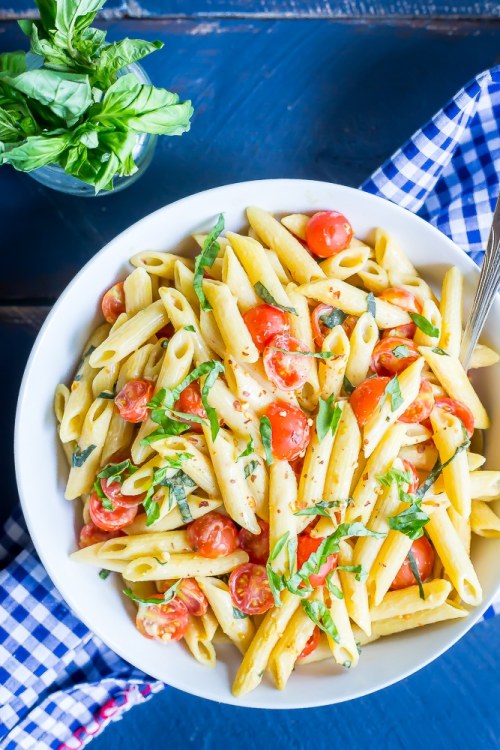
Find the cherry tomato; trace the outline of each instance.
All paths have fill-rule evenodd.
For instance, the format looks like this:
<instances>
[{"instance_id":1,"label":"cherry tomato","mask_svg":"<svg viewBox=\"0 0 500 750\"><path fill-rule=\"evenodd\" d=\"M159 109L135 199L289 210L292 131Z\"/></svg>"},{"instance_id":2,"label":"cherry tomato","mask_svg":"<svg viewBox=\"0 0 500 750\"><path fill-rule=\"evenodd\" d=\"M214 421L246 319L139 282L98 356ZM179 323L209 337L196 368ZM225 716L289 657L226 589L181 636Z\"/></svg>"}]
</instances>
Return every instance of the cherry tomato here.
<instances>
[{"instance_id":1,"label":"cherry tomato","mask_svg":"<svg viewBox=\"0 0 500 750\"><path fill-rule=\"evenodd\" d=\"M272 431L271 447L273 455L278 459L292 461L300 456L308 445L310 433L307 417L301 409L285 402L274 402L265 409L265 415L269 418Z\"/></svg>"},{"instance_id":2,"label":"cherry tomato","mask_svg":"<svg viewBox=\"0 0 500 750\"><path fill-rule=\"evenodd\" d=\"M316 649L320 641L320 630L316 625L312 634L306 643L302 651L298 657L298 659L302 659L309 655Z\"/></svg>"},{"instance_id":3,"label":"cherry tomato","mask_svg":"<svg viewBox=\"0 0 500 750\"><path fill-rule=\"evenodd\" d=\"M160 604L156 605L139 605L136 620L136 625L140 633L147 638L164 642L177 641L183 637L187 629L189 622L189 614L186 606L179 598L174 598L168 602L162 604L163 594L152 595L152 598L158 598Z\"/></svg>"},{"instance_id":4,"label":"cherry tomato","mask_svg":"<svg viewBox=\"0 0 500 750\"><path fill-rule=\"evenodd\" d=\"M158 339L165 338L170 339L175 333L175 327L169 321L164 327L157 331L156 335Z\"/></svg>"},{"instance_id":5,"label":"cherry tomato","mask_svg":"<svg viewBox=\"0 0 500 750\"><path fill-rule=\"evenodd\" d=\"M95 491L90 495L89 508L91 519L97 527L105 531L116 531L129 525L134 519L137 513L137 506L127 507L116 505L114 510L107 510L102 506L102 502Z\"/></svg>"},{"instance_id":6,"label":"cherry tomato","mask_svg":"<svg viewBox=\"0 0 500 750\"><path fill-rule=\"evenodd\" d=\"M392 329L385 329L382 333L382 338L392 337L393 336L410 339L413 339L416 331L416 325L413 323L408 323L396 327Z\"/></svg>"},{"instance_id":7,"label":"cherry tomato","mask_svg":"<svg viewBox=\"0 0 500 750\"><path fill-rule=\"evenodd\" d=\"M446 397L439 397L434 400L434 405L452 414L460 419L464 426L468 434L469 438L472 437L474 430L474 417L468 406L461 402L461 401Z\"/></svg>"},{"instance_id":8,"label":"cherry tomato","mask_svg":"<svg viewBox=\"0 0 500 750\"><path fill-rule=\"evenodd\" d=\"M108 499L111 500L113 504L123 507L135 507L141 504L144 498L146 493L142 493L138 495L123 495L121 491L121 484L118 482L109 483L108 479L101 479L101 488Z\"/></svg>"},{"instance_id":9,"label":"cherry tomato","mask_svg":"<svg viewBox=\"0 0 500 750\"><path fill-rule=\"evenodd\" d=\"M357 323L359 319L357 316L349 315L342 324L342 326L348 338L350 338Z\"/></svg>"},{"instance_id":10,"label":"cherry tomato","mask_svg":"<svg viewBox=\"0 0 500 750\"><path fill-rule=\"evenodd\" d=\"M234 551L238 545L238 536L237 527L231 519L217 512L210 512L190 523L187 528L187 532L188 540L193 549L203 556L209 558L216 558L228 555Z\"/></svg>"},{"instance_id":11,"label":"cherry tomato","mask_svg":"<svg viewBox=\"0 0 500 750\"><path fill-rule=\"evenodd\" d=\"M408 494L414 494L418 488L420 482L418 474L415 467L413 463L406 459L402 459L403 466L405 471L410 472L412 476L412 481L410 482L407 490Z\"/></svg>"},{"instance_id":12,"label":"cherry tomato","mask_svg":"<svg viewBox=\"0 0 500 750\"><path fill-rule=\"evenodd\" d=\"M83 526L80 532L79 543L79 548L81 549L122 535L120 531L105 531L96 526L93 522L90 522Z\"/></svg>"},{"instance_id":13,"label":"cherry tomato","mask_svg":"<svg viewBox=\"0 0 500 750\"><path fill-rule=\"evenodd\" d=\"M176 598L180 599L185 605L189 613L194 616L201 616L207 613L208 607L208 601L205 596L200 587L194 578L183 578L176 591Z\"/></svg>"},{"instance_id":14,"label":"cherry tomato","mask_svg":"<svg viewBox=\"0 0 500 750\"><path fill-rule=\"evenodd\" d=\"M317 346L321 348L324 339L332 329L328 327L320 320L321 316L328 315L334 310L333 306L323 303L319 303L314 309L311 314L311 323L314 340Z\"/></svg>"},{"instance_id":15,"label":"cherry tomato","mask_svg":"<svg viewBox=\"0 0 500 750\"><path fill-rule=\"evenodd\" d=\"M335 255L348 247L353 236L353 229L346 217L341 213L337 211L322 211L314 214L309 220L306 226L306 238L307 244L311 252L315 255L322 258L327 258Z\"/></svg>"},{"instance_id":16,"label":"cherry tomato","mask_svg":"<svg viewBox=\"0 0 500 750\"><path fill-rule=\"evenodd\" d=\"M304 462L304 456L299 456L299 457L290 462L291 467L295 474L297 481L299 483L302 471Z\"/></svg>"},{"instance_id":17,"label":"cherry tomato","mask_svg":"<svg viewBox=\"0 0 500 750\"><path fill-rule=\"evenodd\" d=\"M318 548L323 540L321 537L315 538L306 533L303 533L298 536L297 561L297 567L300 568ZM311 574L309 577L309 583L314 588L324 585L327 575L336 568L337 560L337 554L333 554L328 556L325 562L320 568L317 574Z\"/></svg>"},{"instance_id":18,"label":"cherry tomato","mask_svg":"<svg viewBox=\"0 0 500 750\"><path fill-rule=\"evenodd\" d=\"M174 410L190 414L192 414L202 418L207 418L207 414L202 402L200 388L198 381L194 381L183 390L174 406ZM202 427L199 423L193 422L189 422L191 431L202 433Z\"/></svg>"},{"instance_id":19,"label":"cherry tomato","mask_svg":"<svg viewBox=\"0 0 500 750\"><path fill-rule=\"evenodd\" d=\"M414 294L404 289L395 287L386 289L378 295L378 299L382 299L406 311L416 313L421 313L422 309L422 305L421 304Z\"/></svg>"},{"instance_id":20,"label":"cherry tomato","mask_svg":"<svg viewBox=\"0 0 500 750\"><path fill-rule=\"evenodd\" d=\"M416 346L412 340L398 337L387 337L380 340L375 346L372 354L371 363L371 368L379 375L384 375L400 373L405 369L420 356ZM405 356L397 356L405 353ZM400 348L404 346L404 350Z\"/></svg>"},{"instance_id":21,"label":"cherry tomato","mask_svg":"<svg viewBox=\"0 0 500 750\"><path fill-rule=\"evenodd\" d=\"M399 421L407 423L420 423L428 418L434 406L434 397L431 385L428 381L422 380L417 397L399 418Z\"/></svg>"},{"instance_id":22,"label":"cherry tomato","mask_svg":"<svg viewBox=\"0 0 500 750\"><path fill-rule=\"evenodd\" d=\"M257 348L262 352L270 341L274 336L284 334L289 331L288 319L286 313L276 307L266 304L261 304L247 311L243 316L246 325Z\"/></svg>"},{"instance_id":23,"label":"cherry tomato","mask_svg":"<svg viewBox=\"0 0 500 750\"><path fill-rule=\"evenodd\" d=\"M269 524L265 521L257 518L261 531L259 535L254 534L243 528L239 532L239 545L249 556L250 562L261 565L265 565L269 556Z\"/></svg>"},{"instance_id":24,"label":"cherry tomato","mask_svg":"<svg viewBox=\"0 0 500 750\"><path fill-rule=\"evenodd\" d=\"M378 407L388 382L391 378L378 376L369 378L361 382L354 390L350 397L350 403L360 427L363 427Z\"/></svg>"},{"instance_id":25,"label":"cherry tomato","mask_svg":"<svg viewBox=\"0 0 500 750\"><path fill-rule=\"evenodd\" d=\"M229 586L231 598L234 605L243 612L250 615L261 614L272 608L275 604L269 585L265 566L248 562L237 566L231 573L229 580Z\"/></svg>"},{"instance_id":26,"label":"cherry tomato","mask_svg":"<svg viewBox=\"0 0 500 750\"><path fill-rule=\"evenodd\" d=\"M143 422L149 415L149 411L147 405L153 396L154 392L154 383L148 380L142 379L128 381L115 398L115 404L121 416L125 421L133 423Z\"/></svg>"},{"instance_id":27,"label":"cherry tomato","mask_svg":"<svg viewBox=\"0 0 500 750\"><path fill-rule=\"evenodd\" d=\"M294 354L294 352L305 352L308 348L299 340L286 334L276 336L270 341L263 353L263 362L265 371L269 380L279 388L286 391L299 389L305 384L310 373L310 362L307 356Z\"/></svg>"},{"instance_id":28,"label":"cherry tomato","mask_svg":"<svg viewBox=\"0 0 500 750\"><path fill-rule=\"evenodd\" d=\"M119 316L125 311L125 306L124 283L120 282L110 288L103 296L101 305L103 314L106 321L111 324L114 324Z\"/></svg>"},{"instance_id":29,"label":"cherry tomato","mask_svg":"<svg viewBox=\"0 0 500 750\"><path fill-rule=\"evenodd\" d=\"M420 578L422 582L428 578L432 571L435 556L433 547L426 537L422 536L413 542L411 548L416 564ZM404 588L417 584L417 581L411 569L409 560L407 556L395 577L390 587L391 591Z\"/></svg>"}]
</instances>

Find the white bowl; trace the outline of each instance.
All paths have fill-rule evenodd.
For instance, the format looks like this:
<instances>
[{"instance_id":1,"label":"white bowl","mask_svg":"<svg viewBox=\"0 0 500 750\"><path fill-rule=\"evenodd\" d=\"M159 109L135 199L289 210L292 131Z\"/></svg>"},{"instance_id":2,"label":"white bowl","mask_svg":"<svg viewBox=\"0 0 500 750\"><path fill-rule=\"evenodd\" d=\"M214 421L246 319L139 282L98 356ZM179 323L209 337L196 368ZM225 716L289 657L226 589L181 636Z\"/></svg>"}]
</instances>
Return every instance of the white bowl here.
<instances>
[{"instance_id":1,"label":"white bowl","mask_svg":"<svg viewBox=\"0 0 500 750\"><path fill-rule=\"evenodd\" d=\"M193 243L186 240L192 232L209 229L218 213L224 212L227 227L236 231L245 225L245 207L254 203L278 214L332 208L342 211L351 221L359 237L364 237L377 225L391 232L423 275L437 289L448 266L457 265L466 275L466 299L468 304L479 272L473 262L438 230L396 205L358 190L322 182L283 179L240 183L203 192L162 208L126 230L93 257L66 289L49 315L37 339L27 365L18 402L15 441L16 472L23 509L34 544L52 580L73 610L108 646L137 667L175 687L198 696L241 706L269 708L299 708L332 704L374 692L405 677L429 663L464 635L490 603L498 585L497 542L476 537L473 544L473 560L484 591L484 603L466 618L392 636L365 647L358 667L350 671L333 671L331 663L324 662L301 667L292 676L285 691L277 691L266 677L258 689L237 701L229 690L241 657L230 645L220 649L216 668L202 668L180 644L164 646L142 638L133 622L134 605L122 597L117 579L99 580L96 568L75 563L67 557L75 548L77 530L81 523L72 503L65 500L63 494L67 469L56 439L56 428L52 407L55 384L70 381L88 333L99 319L98 309L102 293L127 272L129 256L143 249L179 251L179 246L193 249ZM500 443L500 400L496 395L499 367L476 372L473 378L493 420L486 442L490 468L493 460L493 446ZM500 350L499 314L500 303L497 299L486 329L485 341Z\"/></svg>"}]
</instances>

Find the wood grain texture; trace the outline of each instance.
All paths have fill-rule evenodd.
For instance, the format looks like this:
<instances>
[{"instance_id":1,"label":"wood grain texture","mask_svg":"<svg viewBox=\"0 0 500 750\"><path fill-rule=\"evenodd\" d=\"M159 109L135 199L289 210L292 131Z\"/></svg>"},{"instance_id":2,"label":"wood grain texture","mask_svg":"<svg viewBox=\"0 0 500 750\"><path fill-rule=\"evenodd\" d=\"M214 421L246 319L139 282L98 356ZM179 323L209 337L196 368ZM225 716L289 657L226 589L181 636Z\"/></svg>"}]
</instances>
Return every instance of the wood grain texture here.
<instances>
[{"instance_id":1,"label":"wood grain texture","mask_svg":"<svg viewBox=\"0 0 500 750\"><path fill-rule=\"evenodd\" d=\"M188 21L118 21L108 25L110 39L136 35L165 41L165 48L144 61L154 83L166 86L193 100L195 114L191 131L181 138L161 138L152 164L140 181L121 193L87 200L53 192L7 166L0 169L0 220L2 228L3 272L0 277L0 301L54 299L89 258L127 226L150 212L177 199L214 186L256 178L301 177L358 185L471 77L499 60L500 26L495 23L421 22L413 26L391 23L375 24L309 20L265 21L236 20ZM7 50L19 48L26 41L14 22L0 24L0 45Z\"/></svg>"},{"instance_id":2,"label":"wood grain texture","mask_svg":"<svg viewBox=\"0 0 500 750\"><path fill-rule=\"evenodd\" d=\"M465 17L499 17L500 9L497 0L436 0L432 2L417 0L204 0L114 0L108 0L104 13L108 17L123 17L134 18L155 17L160 18L210 16L233 17L350 18L355 17L442 17L446 16ZM0 18L34 17L34 0L1 0Z\"/></svg>"}]
</instances>

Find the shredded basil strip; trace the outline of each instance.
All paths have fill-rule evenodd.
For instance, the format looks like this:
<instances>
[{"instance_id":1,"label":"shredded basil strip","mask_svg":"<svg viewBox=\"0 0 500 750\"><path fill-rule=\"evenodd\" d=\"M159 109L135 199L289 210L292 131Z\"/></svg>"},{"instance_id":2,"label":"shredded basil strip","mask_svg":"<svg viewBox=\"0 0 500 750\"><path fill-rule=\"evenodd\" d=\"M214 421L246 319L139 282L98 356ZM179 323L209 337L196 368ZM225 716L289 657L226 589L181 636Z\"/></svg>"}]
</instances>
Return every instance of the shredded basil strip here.
<instances>
[{"instance_id":1,"label":"shredded basil strip","mask_svg":"<svg viewBox=\"0 0 500 750\"><path fill-rule=\"evenodd\" d=\"M318 413L316 419L316 432L320 443L328 433L331 429L333 436L335 433L342 414L342 409L338 403L333 403L333 393L327 399L319 398L319 404Z\"/></svg>"},{"instance_id":2,"label":"shredded basil strip","mask_svg":"<svg viewBox=\"0 0 500 750\"><path fill-rule=\"evenodd\" d=\"M383 398L381 404L384 402L386 397L390 397L390 404L392 412L396 411L401 405L403 403L403 399L400 388L398 376L396 374L387 384L385 388Z\"/></svg>"},{"instance_id":3,"label":"shredded basil strip","mask_svg":"<svg viewBox=\"0 0 500 750\"><path fill-rule=\"evenodd\" d=\"M106 580L109 576L111 572L110 570L105 569L101 569L98 574L99 576L102 580Z\"/></svg>"},{"instance_id":4,"label":"shredded basil strip","mask_svg":"<svg viewBox=\"0 0 500 750\"><path fill-rule=\"evenodd\" d=\"M392 468L381 475L377 475L376 479L379 484L388 487L395 483L396 483L398 487L403 484L411 484L413 479L411 471L402 471Z\"/></svg>"},{"instance_id":5,"label":"shredded basil strip","mask_svg":"<svg viewBox=\"0 0 500 750\"><path fill-rule=\"evenodd\" d=\"M367 312L369 312L375 320L376 314L376 304L374 295L371 291L367 296Z\"/></svg>"},{"instance_id":6,"label":"shredded basil strip","mask_svg":"<svg viewBox=\"0 0 500 750\"><path fill-rule=\"evenodd\" d=\"M260 419L260 426L259 424L260 433L265 453L265 456L267 465L271 465L273 463L272 444L272 429L270 421L267 416L262 416Z\"/></svg>"},{"instance_id":7,"label":"shredded basil strip","mask_svg":"<svg viewBox=\"0 0 500 750\"><path fill-rule=\"evenodd\" d=\"M410 312L409 315L411 319L420 330L425 334L429 336L434 338L439 336L439 329L435 326L426 318L418 313L414 313Z\"/></svg>"},{"instance_id":8,"label":"shredded basil strip","mask_svg":"<svg viewBox=\"0 0 500 750\"><path fill-rule=\"evenodd\" d=\"M119 463L109 463L96 475L100 479L107 479L109 484L117 482L122 484L126 476L130 475L136 472L138 468L128 459L127 459Z\"/></svg>"},{"instance_id":9,"label":"shredded basil strip","mask_svg":"<svg viewBox=\"0 0 500 750\"><path fill-rule=\"evenodd\" d=\"M281 310L292 314L297 316L297 312L295 308L282 305L277 302L265 286L259 281L254 285L254 289L258 297L264 302Z\"/></svg>"},{"instance_id":10,"label":"shredded basil strip","mask_svg":"<svg viewBox=\"0 0 500 750\"><path fill-rule=\"evenodd\" d=\"M353 385L345 375L344 374L343 381L343 388L346 394L349 396L352 394L355 389Z\"/></svg>"},{"instance_id":11,"label":"shredded basil strip","mask_svg":"<svg viewBox=\"0 0 500 750\"><path fill-rule=\"evenodd\" d=\"M76 445L71 458L71 466L74 468L78 468L82 467L87 459L90 455L95 449L96 445L92 444L82 451L79 446Z\"/></svg>"},{"instance_id":12,"label":"shredded basil strip","mask_svg":"<svg viewBox=\"0 0 500 750\"><path fill-rule=\"evenodd\" d=\"M232 609L233 613L233 618L236 619L245 619L248 617L247 614L233 605Z\"/></svg>"},{"instance_id":13,"label":"shredded basil strip","mask_svg":"<svg viewBox=\"0 0 500 750\"><path fill-rule=\"evenodd\" d=\"M335 571L331 571L326 578L326 585L329 592L338 599L344 599L344 595L340 588L333 583L332 578Z\"/></svg>"},{"instance_id":14,"label":"shredded basil strip","mask_svg":"<svg viewBox=\"0 0 500 750\"><path fill-rule=\"evenodd\" d=\"M108 392L104 391L100 393L99 393L97 397L99 398L112 400L115 398L116 394L113 392Z\"/></svg>"},{"instance_id":15,"label":"shredded basil strip","mask_svg":"<svg viewBox=\"0 0 500 750\"><path fill-rule=\"evenodd\" d=\"M209 311L212 309L205 295L202 287L205 268L210 268L213 264L220 250L220 246L217 240L225 226L223 214L220 214L214 227L204 241L202 250L195 259L193 285L195 293L198 298L202 310Z\"/></svg>"},{"instance_id":16,"label":"shredded basil strip","mask_svg":"<svg viewBox=\"0 0 500 750\"><path fill-rule=\"evenodd\" d=\"M424 497L426 493L439 477L443 470L443 469L447 467L459 453L468 448L470 444L470 440L466 439L461 445L457 447L454 454L446 461L442 464L439 458L437 460L426 479L415 492L415 497L420 499Z\"/></svg>"},{"instance_id":17,"label":"shredded basil strip","mask_svg":"<svg viewBox=\"0 0 500 750\"><path fill-rule=\"evenodd\" d=\"M435 347L431 350L435 353L439 355L449 356L447 352L443 349L439 347Z\"/></svg>"},{"instance_id":18,"label":"shredded basil strip","mask_svg":"<svg viewBox=\"0 0 500 750\"><path fill-rule=\"evenodd\" d=\"M196 332L196 330L193 325L186 325L185 327L184 325L184 330L191 332Z\"/></svg>"},{"instance_id":19,"label":"shredded basil strip","mask_svg":"<svg viewBox=\"0 0 500 750\"><path fill-rule=\"evenodd\" d=\"M409 349L407 345L397 345L392 351L393 354L396 358L401 359L411 356L412 352Z\"/></svg>"},{"instance_id":20,"label":"shredded basil strip","mask_svg":"<svg viewBox=\"0 0 500 750\"><path fill-rule=\"evenodd\" d=\"M259 465L259 463L257 460L253 459L246 464L244 470L244 475L247 479L252 476Z\"/></svg>"},{"instance_id":21,"label":"shredded basil strip","mask_svg":"<svg viewBox=\"0 0 500 750\"><path fill-rule=\"evenodd\" d=\"M151 496L144 499L143 505L147 518L146 522L146 526L150 526L155 523L158 519L160 510L158 501L154 501L153 496Z\"/></svg>"},{"instance_id":22,"label":"shredded basil strip","mask_svg":"<svg viewBox=\"0 0 500 750\"><path fill-rule=\"evenodd\" d=\"M336 643L340 643L340 639L339 634L329 610L323 602L317 601L311 601L303 600L302 603L303 608L309 618L324 632L332 638Z\"/></svg>"},{"instance_id":23,"label":"shredded basil strip","mask_svg":"<svg viewBox=\"0 0 500 750\"><path fill-rule=\"evenodd\" d=\"M246 446L242 453L238 456L236 460L238 461L242 458L246 457L250 455L254 452L254 442L252 437L250 437Z\"/></svg>"},{"instance_id":24,"label":"shredded basil strip","mask_svg":"<svg viewBox=\"0 0 500 750\"><path fill-rule=\"evenodd\" d=\"M143 598L136 596L130 588L124 588L123 593L133 601L139 604L146 605L146 606L153 605L159 606L163 604L167 603L173 599L177 592L177 590L183 579L182 578L178 580L164 592L163 599L158 597L154 598Z\"/></svg>"},{"instance_id":25,"label":"shredded basil strip","mask_svg":"<svg viewBox=\"0 0 500 750\"><path fill-rule=\"evenodd\" d=\"M208 397L210 390L213 386L219 374L224 372L224 365L218 361L213 361L209 363L211 366L201 388L201 399L210 423L212 440L215 441L220 428L219 421L216 410L208 404Z\"/></svg>"},{"instance_id":26,"label":"shredded basil strip","mask_svg":"<svg viewBox=\"0 0 500 750\"><path fill-rule=\"evenodd\" d=\"M335 355L331 352L321 352L303 351L297 350L291 352L288 350L273 346L269 346L268 348L275 351L286 354L297 355L305 356L310 357L322 359L329 359Z\"/></svg>"},{"instance_id":27,"label":"shredded basil strip","mask_svg":"<svg viewBox=\"0 0 500 750\"><path fill-rule=\"evenodd\" d=\"M407 556L411 570L417 582L419 590L419 595L422 600L425 600L425 594L422 583L421 577L419 572L417 563L413 552L411 548L408 552Z\"/></svg>"},{"instance_id":28,"label":"shredded basil strip","mask_svg":"<svg viewBox=\"0 0 500 750\"><path fill-rule=\"evenodd\" d=\"M319 316L319 321L328 328L332 329L338 325L340 325L349 317L347 313L337 308L332 308L330 312L326 312Z\"/></svg>"},{"instance_id":29,"label":"shredded basil strip","mask_svg":"<svg viewBox=\"0 0 500 750\"><path fill-rule=\"evenodd\" d=\"M330 517L330 513L328 513L327 508L339 507L342 501L335 500L333 501L327 501L323 500L317 502L314 506L305 508L294 512L294 515L299 516L305 516L309 515L313 516L318 515Z\"/></svg>"},{"instance_id":30,"label":"shredded basil strip","mask_svg":"<svg viewBox=\"0 0 500 750\"><path fill-rule=\"evenodd\" d=\"M412 502L407 508L398 514L387 519L388 527L403 534L413 541L423 536L423 528L430 520L428 515L422 510L419 502L413 502L412 496L400 492L400 498L404 501Z\"/></svg>"},{"instance_id":31,"label":"shredded basil strip","mask_svg":"<svg viewBox=\"0 0 500 750\"><path fill-rule=\"evenodd\" d=\"M360 563L359 565L338 565L336 568L337 571L341 570L354 573L357 581L362 582L366 580L368 576L368 572Z\"/></svg>"},{"instance_id":32,"label":"shredded basil strip","mask_svg":"<svg viewBox=\"0 0 500 750\"><path fill-rule=\"evenodd\" d=\"M278 539L270 553L266 566L266 571L269 584L276 608L281 606L280 592L284 590L285 586L284 577L274 571L271 564L278 556L288 542L291 533L287 531Z\"/></svg>"}]
</instances>

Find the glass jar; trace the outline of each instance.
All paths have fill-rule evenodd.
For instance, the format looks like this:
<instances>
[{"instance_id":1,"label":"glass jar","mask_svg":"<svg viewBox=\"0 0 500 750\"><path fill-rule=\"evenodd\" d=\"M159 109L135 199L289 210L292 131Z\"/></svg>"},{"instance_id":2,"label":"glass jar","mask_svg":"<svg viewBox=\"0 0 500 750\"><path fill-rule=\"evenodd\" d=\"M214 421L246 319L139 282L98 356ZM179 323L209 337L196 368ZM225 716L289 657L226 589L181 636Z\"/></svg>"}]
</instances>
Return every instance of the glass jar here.
<instances>
[{"instance_id":1,"label":"glass jar","mask_svg":"<svg viewBox=\"0 0 500 750\"><path fill-rule=\"evenodd\" d=\"M96 194L94 186L86 183L71 175L67 174L59 164L51 164L26 173L38 182L45 186L64 193L84 197L100 197L115 193L129 186L139 179L146 170L152 160L157 141L157 136L149 134L138 134L136 145L133 151L133 158L138 170L129 176L115 177L113 181L113 190L102 191ZM135 63L128 66L117 74L121 76L131 72L142 84L152 84L151 80L140 64ZM33 67L39 67L39 63L34 61Z\"/></svg>"}]
</instances>

